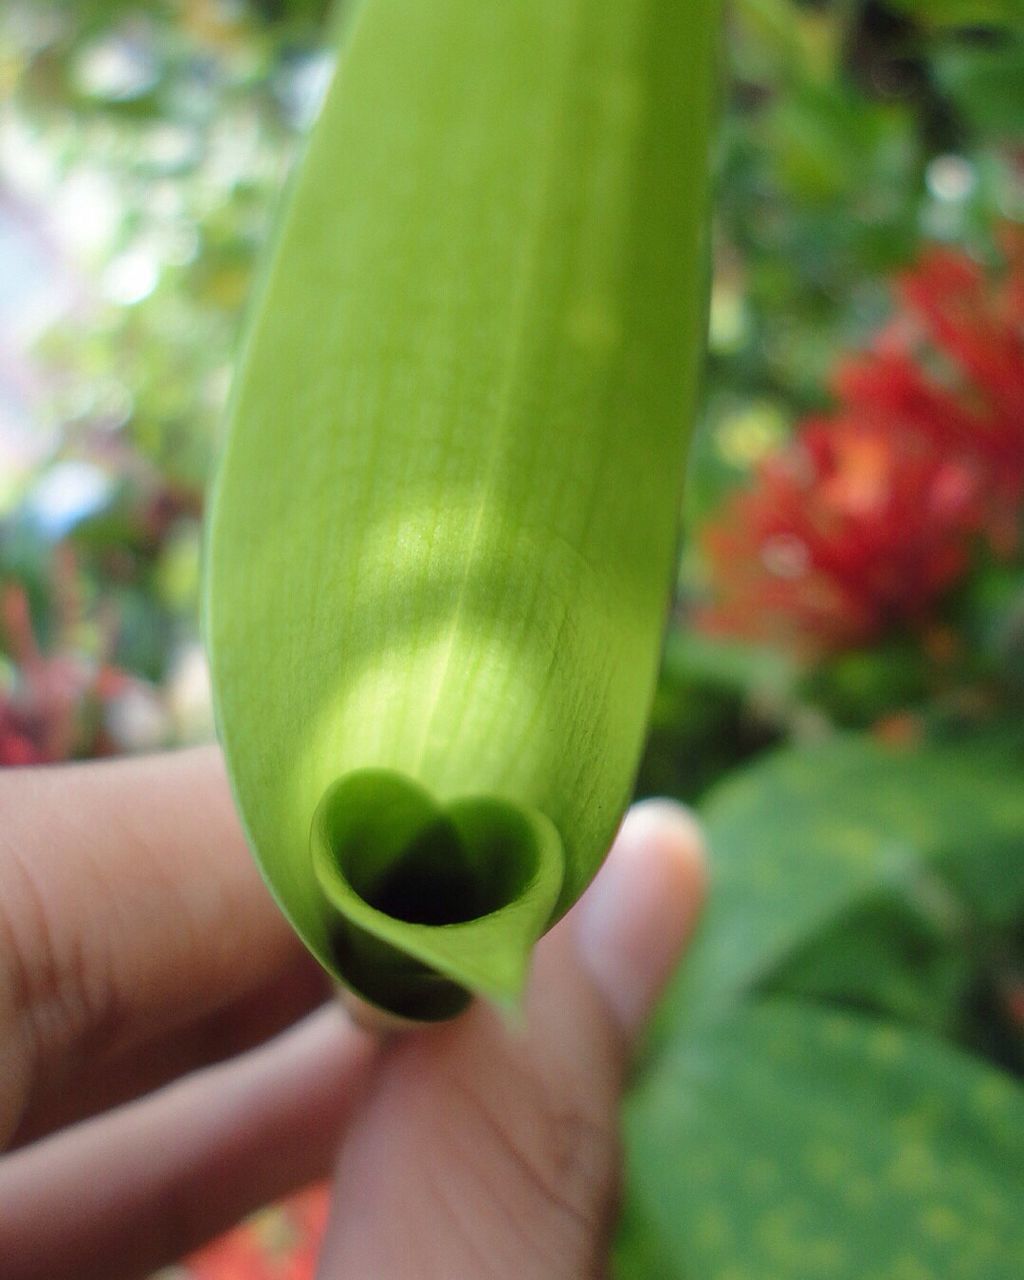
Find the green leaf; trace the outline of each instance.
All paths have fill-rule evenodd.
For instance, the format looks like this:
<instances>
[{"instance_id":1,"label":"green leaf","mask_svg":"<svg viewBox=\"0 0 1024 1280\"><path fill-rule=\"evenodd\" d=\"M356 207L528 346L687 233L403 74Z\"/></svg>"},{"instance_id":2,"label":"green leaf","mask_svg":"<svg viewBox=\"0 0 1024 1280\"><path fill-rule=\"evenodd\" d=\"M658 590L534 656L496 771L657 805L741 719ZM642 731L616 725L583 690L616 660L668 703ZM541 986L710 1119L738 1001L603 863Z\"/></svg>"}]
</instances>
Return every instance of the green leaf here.
<instances>
[{"instance_id":1,"label":"green leaf","mask_svg":"<svg viewBox=\"0 0 1024 1280\"><path fill-rule=\"evenodd\" d=\"M563 872L561 840L547 818L498 799L480 798L441 806L408 779L379 769L350 773L328 789L313 819L313 869L321 889L338 914L331 935L332 956L348 980L368 997L407 1017L444 1017L458 1011L466 1001L462 984L498 1000L512 1000L522 987L530 947L544 927L558 898Z\"/></svg>"},{"instance_id":2,"label":"green leaf","mask_svg":"<svg viewBox=\"0 0 1024 1280\"><path fill-rule=\"evenodd\" d=\"M697 947L661 1023L661 1052L638 1090L629 1125L632 1197L619 1252L623 1277L649 1256L672 1255L658 1275L728 1280L751 1276L788 1280L825 1276L1009 1278L1024 1243L1017 1210L1024 1185L1024 1095L1017 1084L917 1029L960 1030L961 998L991 935L1024 904L1020 732L1012 728L894 751L868 738L846 737L780 752L722 786L705 809L714 876L711 904ZM917 1028L841 1010L835 1003L885 1010Z\"/></svg>"},{"instance_id":3,"label":"green leaf","mask_svg":"<svg viewBox=\"0 0 1024 1280\"><path fill-rule=\"evenodd\" d=\"M990 47L961 46L940 50L933 62L935 75L941 88L951 97L970 123L980 131L1013 140L1020 139L1024 132L1024 26L1019 20L1015 36Z\"/></svg>"},{"instance_id":4,"label":"green leaf","mask_svg":"<svg viewBox=\"0 0 1024 1280\"><path fill-rule=\"evenodd\" d=\"M906 12L927 27L985 27L1012 28L1024 21L1024 0L888 0L888 7Z\"/></svg>"},{"instance_id":5,"label":"green leaf","mask_svg":"<svg viewBox=\"0 0 1024 1280\"><path fill-rule=\"evenodd\" d=\"M612 1273L616 1280L667 1280L676 1272L672 1251L663 1244L659 1233L641 1210L635 1196L625 1200L613 1242L612 1259Z\"/></svg>"},{"instance_id":6,"label":"green leaf","mask_svg":"<svg viewBox=\"0 0 1024 1280\"><path fill-rule=\"evenodd\" d=\"M872 893L843 912L791 952L760 985L759 990L801 996L883 1014L942 1035L955 1036L969 991L977 979L978 957L974 954L967 917L939 881L922 876L911 887L911 893L901 893L894 887Z\"/></svg>"},{"instance_id":7,"label":"green leaf","mask_svg":"<svg viewBox=\"0 0 1024 1280\"><path fill-rule=\"evenodd\" d=\"M643 736L674 565L683 465L702 350L706 286L707 156L716 63L717 0L522 0L494 5L471 0L363 0L349 23L335 80L298 175L242 360L210 518L205 613L219 727L239 807L266 878L297 929L322 963L379 1004L423 1017L444 1017L469 990L507 997L522 980L531 942L578 897L599 866L627 800ZM493 817L516 875L486 852L493 835L459 826L455 811ZM413 921L379 908L394 895L430 899ZM391 800L411 816L400 841L389 828ZM323 807L343 806L335 842ZM488 904L483 916L462 919L467 899ZM471 877L442 875L446 853ZM370 769L376 783L333 790Z\"/></svg>"},{"instance_id":8,"label":"green leaf","mask_svg":"<svg viewBox=\"0 0 1024 1280\"><path fill-rule=\"evenodd\" d=\"M916 1032L827 1010L775 1001L738 1012L709 1035L667 1057L637 1095L629 1115L632 1179L644 1217L673 1266L658 1275L720 1280L864 1280L1017 1280L1024 1244L1024 1093L1012 1080Z\"/></svg>"},{"instance_id":9,"label":"green leaf","mask_svg":"<svg viewBox=\"0 0 1024 1280\"><path fill-rule=\"evenodd\" d=\"M997 911L1015 895L1024 899L1020 852L1024 818L1020 746L1011 738L975 739L894 751L866 738L848 736L811 747L784 750L732 778L713 795L704 812L712 858L713 891L701 934L675 993L668 1020L700 1021L724 1016L733 1000L770 978L800 948L852 908L884 889L927 914L943 910L950 891L972 909ZM936 875L948 890L934 891Z\"/></svg>"}]
</instances>

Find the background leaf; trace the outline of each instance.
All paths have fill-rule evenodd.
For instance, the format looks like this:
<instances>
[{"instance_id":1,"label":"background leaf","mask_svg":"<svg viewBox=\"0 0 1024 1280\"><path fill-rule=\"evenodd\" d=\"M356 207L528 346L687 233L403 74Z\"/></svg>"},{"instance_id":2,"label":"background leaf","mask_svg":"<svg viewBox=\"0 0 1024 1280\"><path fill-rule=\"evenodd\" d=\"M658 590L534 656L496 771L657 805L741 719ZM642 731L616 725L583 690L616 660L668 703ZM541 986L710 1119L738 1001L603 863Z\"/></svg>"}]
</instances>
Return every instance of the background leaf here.
<instances>
[{"instance_id":1,"label":"background leaf","mask_svg":"<svg viewBox=\"0 0 1024 1280\"><path fill-rule=\"evenodd\" d=\"M971 1023L977 976L999 959L1001 941L1024 902L1019 734L992 732L896 750L862 736L785 750L743 771L715 793L704 811L716 883L703 930L660 1025L661 1052L633 1099L629 1127L632 1193L618 1247L619 1275L699 1276L702 1280L866 1276L897 1280L1015 1276L1024 1236L1015 1208L1024 1185L1024 1093L1017 1082L936 1037L938 1032L1018 1066L988 1017Z\"/></svg>"},{"instance_id":2,"label":"background leaf","mask_svg":"<svg viewBox=\"0 0 1024 1280\"><path fill-rule=\"evenodd\" d=\"M1024 4L1019 0L888 0L887 7L907 13L926 25L942 27L1011 26L1024 20Z\"/></svg>"},{"instance_id":3,"label":"background leaf","mask_svg":"<svg viewBox=\"0 0 1024 1280\"><path fill-rule=\"evenodd\" d=\"M712 1280L820 1280L825 1277L889 1280L1010 1280L1019 1276L1024 1247L1024 1093L1008 1078L923 1035L887 1024L797 1003L773 1001L737 1012L708 1037L684 1045L664 1060L634 1101L630 1119L632 1176L644 1213L677 1275Z\"/></svg>"},{"instance_id":4,"label":"background leaf","mask_svg":"<svg viewBox=\"0 0 1024 1280\"><path fill-rule=\"evenodd\" d=\"M1020 138L1024 132L1024 36L1018 33L1014 38L992 45L956 47L939 53L934 62L935 72L939 85L956 103L958 108L977 130L1010 138Z\"/></svg>"},{"instance_id":5,"label":"background leaf","mask_svg":"<svg viewBox=\"0 0 1024 1280\"><path fill-rule=\"evenodd\" d=\"M668 1022L719 1017L734 998L770 977L814 936L881 889L937 929L957 927L957 885L976 905L1021 895L1020 833L1024 828L1024 794L1020 787L1020 747L997 737L895 751L867 738L848 736L814 746L785 750L735 776L715 793L704 811L712 854L714 888L703 930L673 999Z\"/></svg>"}]
</instances>

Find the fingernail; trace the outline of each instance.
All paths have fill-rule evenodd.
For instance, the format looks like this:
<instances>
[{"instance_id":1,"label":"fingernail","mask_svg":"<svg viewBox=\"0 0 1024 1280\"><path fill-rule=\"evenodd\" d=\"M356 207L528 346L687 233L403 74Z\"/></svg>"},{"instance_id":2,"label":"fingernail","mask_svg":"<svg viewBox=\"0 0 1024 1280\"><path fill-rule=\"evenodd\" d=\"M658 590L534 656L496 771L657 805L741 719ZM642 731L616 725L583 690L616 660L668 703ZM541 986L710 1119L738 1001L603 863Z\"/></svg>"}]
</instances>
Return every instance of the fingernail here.
<instances>
[{"instance_id":1,"label":"fingernail","mask_svg":"<svg viewBox=\"0 0 1024 1280\"><path fill-rule=\"evenodd\" d=\"M582 960L629 1040L637 1036L672 973L692 929L705 892L704 843L699 826L689 810L669 800L649 800L635 806L627 816L605 864L580 904L579 943Z\"/></svg>"}]
</instances>

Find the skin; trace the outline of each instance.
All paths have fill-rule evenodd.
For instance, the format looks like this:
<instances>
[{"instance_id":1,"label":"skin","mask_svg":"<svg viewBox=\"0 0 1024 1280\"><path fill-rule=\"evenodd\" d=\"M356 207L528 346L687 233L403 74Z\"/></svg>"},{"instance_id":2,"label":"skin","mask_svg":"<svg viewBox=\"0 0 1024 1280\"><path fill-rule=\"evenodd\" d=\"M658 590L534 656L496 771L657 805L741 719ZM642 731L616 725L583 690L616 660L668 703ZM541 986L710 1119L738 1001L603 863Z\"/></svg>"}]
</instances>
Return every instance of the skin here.
<instances>
[{"instance_id":1,"label":"skin","mask_svg":"<svg viewBox=\"0 0 1024 1280\"><path fill-rule=\"evenodd\" d=\"M632 810L595 885L537 949L522 1025L514 1028L481 1003L450 1024L392 1034L348 1016L271 901L244 846L217 751L201 749L154 758L0 773L0 1140L11 1151L0 1160L0 1254L8 1280L139 1277L180 1257L252 1210L334 1170L335 1193L318 1275L327 1278L399 1275L415 1280L473 1275L495 1280L578 1280L605 1275L619 1179L618 1108L631 1051L692 930L705 885L700 835L684 810L651 801Z\"/></svg>"}]
</instances>

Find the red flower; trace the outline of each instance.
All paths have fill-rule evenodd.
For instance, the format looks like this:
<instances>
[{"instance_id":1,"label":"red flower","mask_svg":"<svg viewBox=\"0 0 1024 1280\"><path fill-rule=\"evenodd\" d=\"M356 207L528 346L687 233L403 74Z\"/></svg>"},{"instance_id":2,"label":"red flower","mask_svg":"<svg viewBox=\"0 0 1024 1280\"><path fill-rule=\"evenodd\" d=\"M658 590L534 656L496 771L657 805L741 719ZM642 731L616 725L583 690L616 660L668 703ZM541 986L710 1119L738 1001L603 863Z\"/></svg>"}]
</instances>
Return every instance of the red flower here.
<instances>
[{"instance_id":1,"label":"red flower","mask_svg":"<svg viewBox=\"0 0 1024 1280\"><path fill-rule=\"evenodd\" d=\"M969 572L978 543L985 539L995 553L1006 557L1019 547L1021 502L1024 498L1024 230L1006 232L1003 272L991 276L965 255L934 249L897 284L901 306L870 352L842 362L835 377L839 406L833 416L803 422L790 444L761 464L751 488L734 496L703 536L716 599L702 619L708 629L749 638L782 641L806 653L843 650L868 643L896 628L921 628L930 622L940 599Z\"/></svg>"},{"instance_id":2,"label":"red flower","mask_svg":"<svg viewBox=\"0 0 1024 1280\"><path fill-rule=\"evenodd\" d=\"M912 437L900 439L878 425L847 418L806 423L793 443L761 465L754 488L735 495L720 518L705 530L704 543L718 599L703 621L708 628L758 639L790 642L805 650L839 650L867 643L893 627L926 623L936 600L965 573L969 563L969 536L979 522L983 508L981 479L975 470L958 460L944 460Z\"/></svg>"},{"instance_id":3,"label":"red flower","mask_svg":"<svg viewBox=\"0 0 1024 1280\"><path fill-rule=\"evenodd\" d=\"M190 1256L185 1263L188 1280L313 1280L327 1217L329 1194L326 1186L319 1185L305 1190L264 1211Z\"/></svg>"},{"instance_id":4,"label":"red flower","mask_svg":"<svg viewBox=\"0 0 1024 1280\"><path fill-rule=\"evenodd\" d=\"M191 1280L278 1280L276 1270L272 1270L272 1260L250 1226L245 1225L229 1232L191 1256L187 1263L187 1274Z\"/></svg>"},{"instance_id":5,"label":"red flower","mask_svg":"<svg viewBox=\"0 0 1024 1280\"><path fill-rule=\"evenodd\" d=\"M915 270L903 276L897 286L902 307L870 352L840 364L835 385L841 401L852 411L920 432L939 452L970 457L985 476L988 508L983 528L995 546L1005 554L1013 550L1019 539L1019 508L1024 496L1024 228L1014 227L1003 231L1004 260L1000 271L988 272L967 256L945 248L929 251Z\"/></svg>"}]
</instances>

